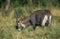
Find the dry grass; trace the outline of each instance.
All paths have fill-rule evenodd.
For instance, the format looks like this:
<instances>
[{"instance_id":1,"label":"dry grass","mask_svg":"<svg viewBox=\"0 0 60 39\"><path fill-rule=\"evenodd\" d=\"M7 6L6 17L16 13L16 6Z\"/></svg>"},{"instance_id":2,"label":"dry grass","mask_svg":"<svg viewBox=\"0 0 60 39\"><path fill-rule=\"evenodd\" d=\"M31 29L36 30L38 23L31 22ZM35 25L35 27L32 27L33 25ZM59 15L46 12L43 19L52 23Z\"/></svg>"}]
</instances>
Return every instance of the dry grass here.
<instances>
[{"instance_id":1,"label":"dry grass","mask_svg":"<svg viewBox=\"0 0 60 39\"><path fill-rule=\"evenodd\" d=\"M59 9L52 9L51 11L53 15L52 24L51 26L43 28L39 27L37 27L35 31L31 28L33 27L30 27L26 28L21 31L17 31L15 28L15 24L16 24L15 18L13 18L14 14L14 9L11 13L10 11L10 15L7 17L2 17L1 12L0 13L0 39L60 39L60 21L59 23L60 16L59 18L60 14L59 15L60 11ZM27 13L26 10L25 13Z\"/></svg>"},{"instance_id":2,"label":"dry grass","mask_svg":"<svg viewBox=\"0 0 60 39\"><path fill-rule=\"evenodd\" d=\"M60 9L56 8L52 8L54 9L51 9L52 14L55 16L60 16Z\"/></svg>"}]
</instances>

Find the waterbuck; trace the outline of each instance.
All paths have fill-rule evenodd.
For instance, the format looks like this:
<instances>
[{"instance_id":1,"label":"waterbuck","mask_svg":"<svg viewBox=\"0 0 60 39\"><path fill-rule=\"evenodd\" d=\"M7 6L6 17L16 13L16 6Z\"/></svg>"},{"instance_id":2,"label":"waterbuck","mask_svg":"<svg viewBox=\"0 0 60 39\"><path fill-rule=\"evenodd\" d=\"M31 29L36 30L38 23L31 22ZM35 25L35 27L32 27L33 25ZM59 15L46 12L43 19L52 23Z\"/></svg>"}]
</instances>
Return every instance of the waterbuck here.
<instances>
[{"instance_id":1,"label":"waterbuck","mask_svg":"<svg viewBox=\"0 0 60 39\"><path fill-rule=\"evenodd\" d=\"M41 26L45 27L43 26L48 26L51 22L52 16L51 12L48 10L39 10L35 11L29 16L24 19L18 18L17 19L17 29L20 30L30 25L32 25L33 29L35 30L35 29L37 25Z\"/></svg>"}]
</instances>

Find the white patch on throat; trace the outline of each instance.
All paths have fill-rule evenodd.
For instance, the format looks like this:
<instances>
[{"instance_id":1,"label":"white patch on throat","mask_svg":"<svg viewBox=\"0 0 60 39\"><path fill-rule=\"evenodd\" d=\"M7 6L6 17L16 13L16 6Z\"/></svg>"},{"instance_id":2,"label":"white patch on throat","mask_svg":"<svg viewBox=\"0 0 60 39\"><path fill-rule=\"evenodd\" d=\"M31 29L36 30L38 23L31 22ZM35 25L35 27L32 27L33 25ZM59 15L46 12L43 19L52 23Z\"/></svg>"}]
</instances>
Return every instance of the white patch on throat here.
<instances>
[{"instance_id":1,"label":"white patch on throat","mask_svg":"<svg viewBox=\"0 0 60 39\"><path fill-rule=\"evenodd\" d=\"M25 26L22 22L21 24L23 28L24 27L25 29Z\"/></svg>"},{"instance_id":2,"label":"white patch on throat","mask_svg":"<svg viewBox=\"0 0 60 39\"><path fill-rule=\"evenodd\" d=\"M46 15L45 14L43 21L42 22L42 26L45 26L46 21L48 20L48 16Z\"/></svg>"},{"instance_id":3,"label":"white patch on throat","mask_svg":"<svg viewBox=\"0 0 60 39\"><path fill-rule=\"evenodd\" d=\"M49 16L49 23L51 23L52 16Z\"/></svg>"}]
</instances>

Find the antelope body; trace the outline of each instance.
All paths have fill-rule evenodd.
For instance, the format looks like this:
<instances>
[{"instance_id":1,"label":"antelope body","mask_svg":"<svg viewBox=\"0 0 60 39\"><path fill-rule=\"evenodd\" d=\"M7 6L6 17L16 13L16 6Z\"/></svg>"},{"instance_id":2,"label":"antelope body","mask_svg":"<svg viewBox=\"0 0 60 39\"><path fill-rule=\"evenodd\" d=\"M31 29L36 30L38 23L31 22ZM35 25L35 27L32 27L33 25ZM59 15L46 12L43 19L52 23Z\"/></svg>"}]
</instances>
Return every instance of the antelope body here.
<instances>
[{"instance_id":1,"label":"antelope body","mask_svg":"<svg viewBox=\"0 0 60 39\"><path fill-rule=\"evenodd\" d=\"M51 22L52 15L50 11L48 10L36 10L38 11L34 11L31 15L26 18L22 20L19 18L17 20L17 29L19 30L26 27L30 25L32 25L33 29L35 30L35 29L37 25L42 26L48 26Z\"/></svg>"}]
</instances>

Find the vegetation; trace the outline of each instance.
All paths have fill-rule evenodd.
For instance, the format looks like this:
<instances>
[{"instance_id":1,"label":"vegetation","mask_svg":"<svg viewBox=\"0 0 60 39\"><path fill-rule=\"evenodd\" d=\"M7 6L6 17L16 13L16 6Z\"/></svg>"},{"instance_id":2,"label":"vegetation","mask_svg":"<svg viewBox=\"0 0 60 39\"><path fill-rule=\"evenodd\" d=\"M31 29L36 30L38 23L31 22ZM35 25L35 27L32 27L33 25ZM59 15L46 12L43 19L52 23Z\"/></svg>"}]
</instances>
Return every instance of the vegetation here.
<instances>
[{"instance_id":1,"label":"vegetation","mask_svg":"<svg viewBox=\"0 0 60 39\"><path fill-rule=\"evenodd\" d=\"M60 0L0 0L0 39L60 39ZM46 28L37 27L35 31L34 31L32 27L30 26L26 28L21 31L17 31L15 27L16 23L16 16L18 14L19 17L24 18L25 18L31 14L31 12L38 10L44 10L45 9L50 10L53 16L51 26L45 27ZM16 14L17 10L19 12L17 14Z\"/></svg>"}]
</instances>

